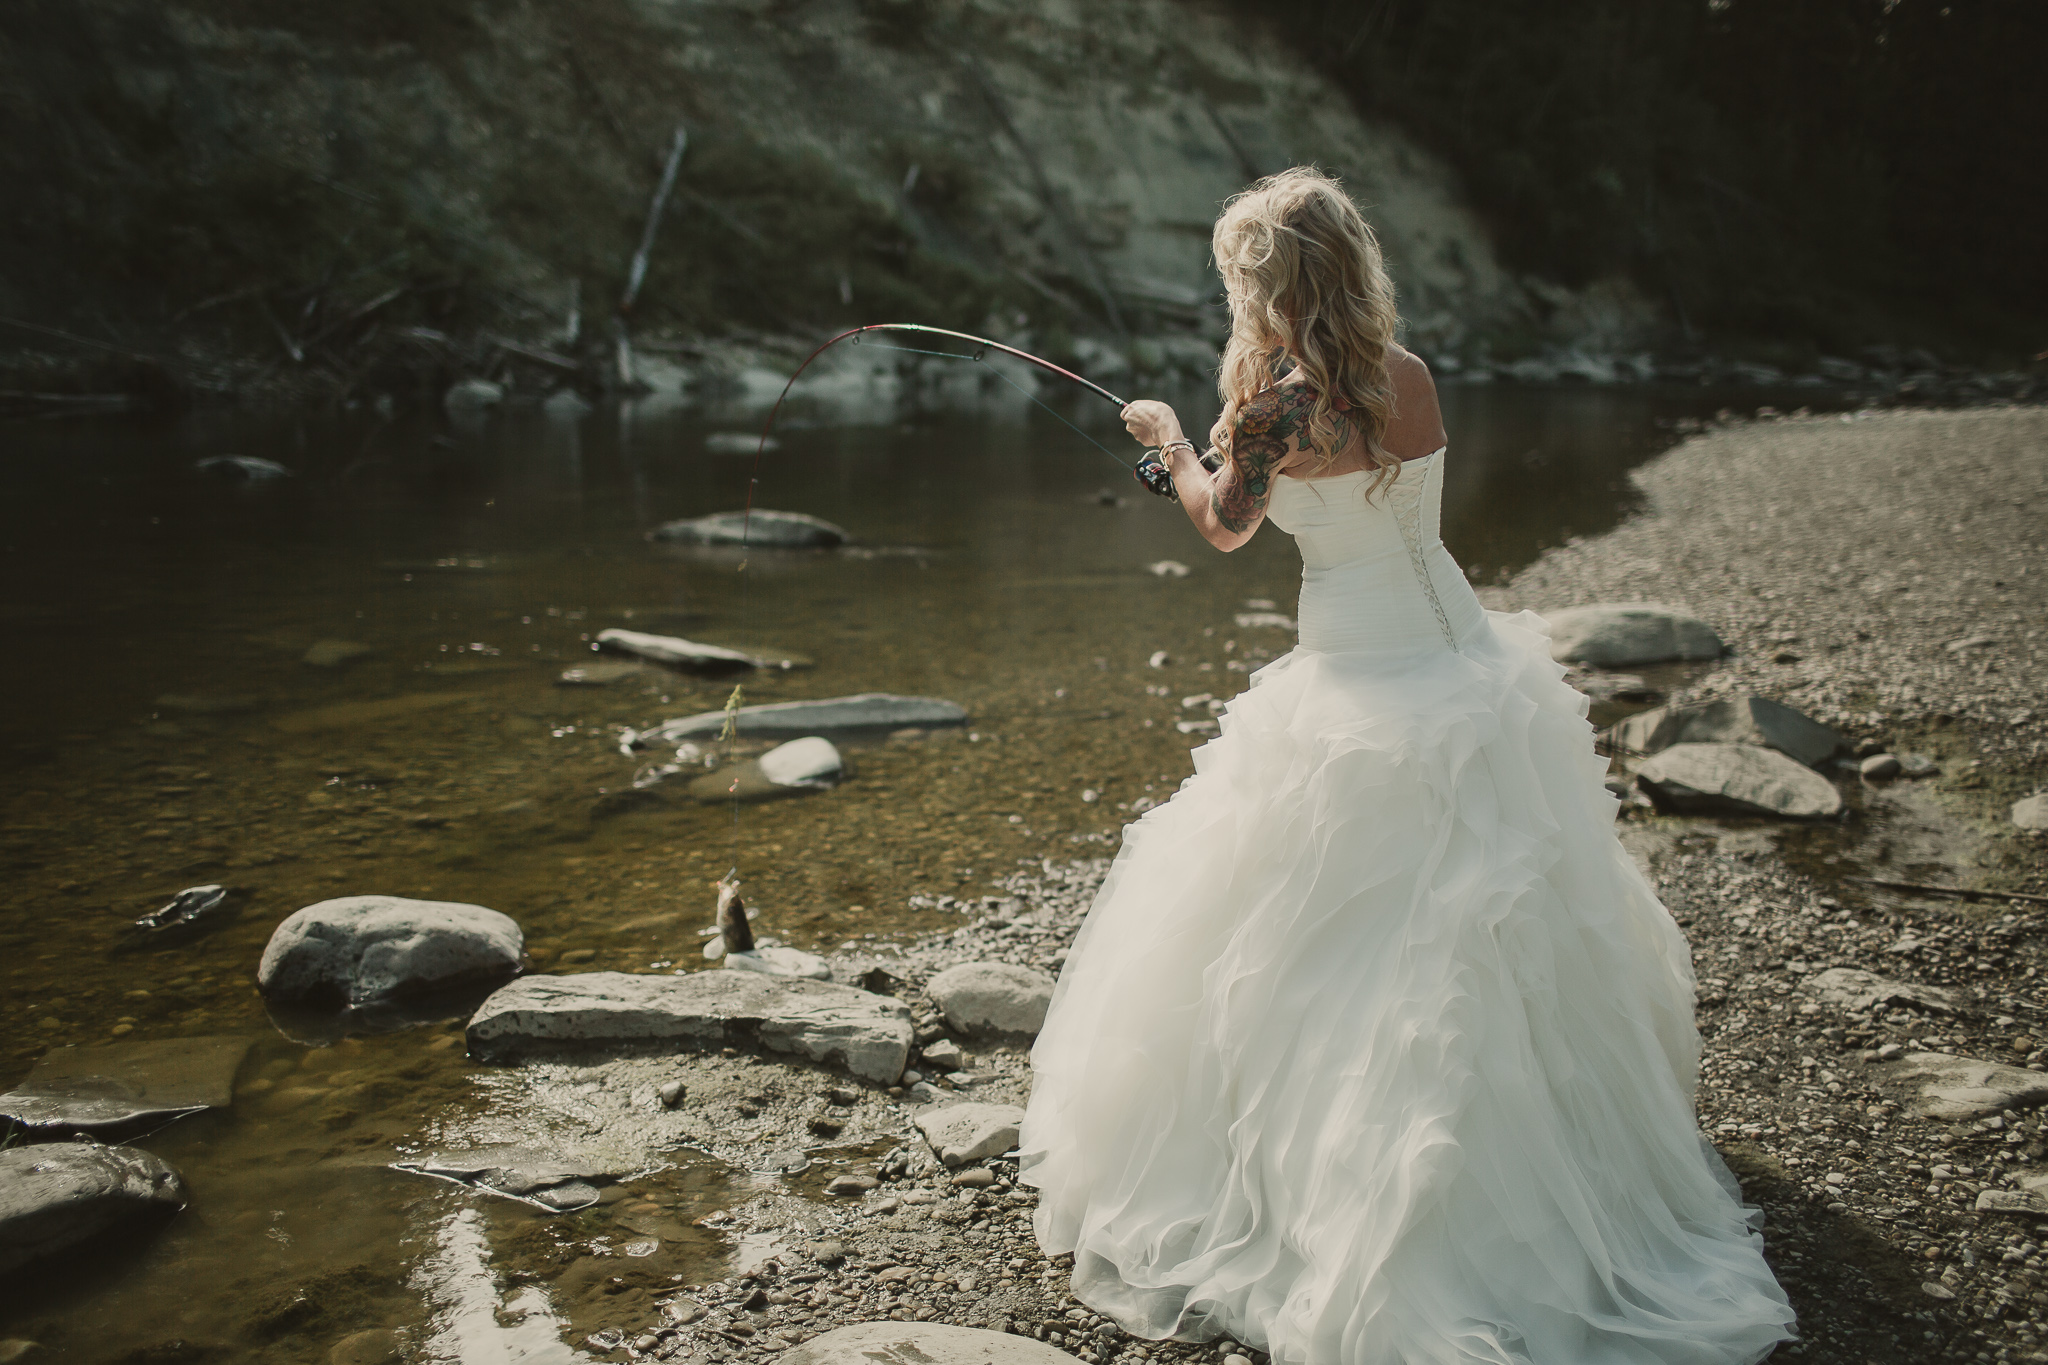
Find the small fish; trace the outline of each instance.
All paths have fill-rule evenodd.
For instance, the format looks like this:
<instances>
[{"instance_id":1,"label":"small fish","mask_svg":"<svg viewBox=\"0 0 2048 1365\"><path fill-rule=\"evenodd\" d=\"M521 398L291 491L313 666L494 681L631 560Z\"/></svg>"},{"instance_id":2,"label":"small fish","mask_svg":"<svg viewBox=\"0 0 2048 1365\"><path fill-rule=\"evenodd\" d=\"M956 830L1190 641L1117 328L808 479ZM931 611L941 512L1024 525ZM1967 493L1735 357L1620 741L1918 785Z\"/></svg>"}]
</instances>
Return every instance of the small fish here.
<instances>
[{"instance_id":1,"label":"small fish","mask_svg":"<svg viewBox=\"0 0 2048 1365\"><path fill-rule=\"evenodd\" d=\"M165 906L135 921L135 928L156 931L188 923L219 907L229 894L227 888L219 884L208 884L182 890Z\"/></svg>"},{"instance_id":2,"label":"small fish","mask_svg":"<svg viewBox=\"0 0 2048 1365\"><path fill-rule=\"evenodd\" d=\"M716 922L722 942L728 953L754 951L755 943L739 891L738 879L729 878L719 883Z\"/></svg>"}]
</instances>

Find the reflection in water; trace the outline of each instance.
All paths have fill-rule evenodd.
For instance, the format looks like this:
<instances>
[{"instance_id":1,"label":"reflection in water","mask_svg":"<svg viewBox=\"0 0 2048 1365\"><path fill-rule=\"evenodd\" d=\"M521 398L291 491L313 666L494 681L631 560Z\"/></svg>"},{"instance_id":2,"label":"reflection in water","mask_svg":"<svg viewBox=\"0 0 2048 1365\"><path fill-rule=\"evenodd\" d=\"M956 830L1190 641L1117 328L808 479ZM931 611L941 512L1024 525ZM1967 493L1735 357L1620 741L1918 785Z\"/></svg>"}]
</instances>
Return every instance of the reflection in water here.
<instances>
[{"instance_id":1,"label":"reflection in water","mask_svg":"<svg viewBox=\"0 0 2048 1365\"><path fill-rule=\"evenodd\" d=\"M503 1296L491 1263L491 1248L483 1216L473 1208L446 1214L434 1231L434 1249L421 1262L412 1279L427 1305L429 1316L424 1334L423 1359L455 1365L569 1365L594 1359L564 1343L566 1323L557 1315L546 1289L536 1283L519 1287L508 1297Z\"/></svg>"}]
</instances>

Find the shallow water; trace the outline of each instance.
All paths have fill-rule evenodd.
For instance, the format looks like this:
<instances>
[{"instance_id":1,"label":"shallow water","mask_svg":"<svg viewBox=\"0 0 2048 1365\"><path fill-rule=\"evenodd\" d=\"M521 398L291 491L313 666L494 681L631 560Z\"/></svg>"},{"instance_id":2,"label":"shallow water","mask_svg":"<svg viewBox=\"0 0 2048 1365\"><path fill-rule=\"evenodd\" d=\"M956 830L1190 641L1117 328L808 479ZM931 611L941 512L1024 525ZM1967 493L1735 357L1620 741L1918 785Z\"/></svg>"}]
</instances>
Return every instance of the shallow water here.
<instances>
[{"instance_id":1,"label":"shallow water","mask_svg":"<svg viewBox=\"0 0 2048 1365\"><path fill-rule=\"evenodd\" d=\"M694 1220L744 1195L747 1178L686 1150L631 1188L668 1236L618 1225L614 1203L557 1216L384 1167L489 1099L490 1072L462 1058L458 1020L347 1040L268 1015L251 979L270 929L295 908L332 896L374 891L488 904L521 922L537 969L663 970L697 964L715 876L739 867L761 932L807 948L904 935L951 922L930 898L978 895L1019 860L1104 853L1133 804L1164 798L1189 770L1186 697L1233 694L1291 635L1234 621L1254 601L1291 613L1299 562L1277 531L1221 557L1072 430L1002 394L849 422L799 404L761 472L760 505L810 512L849 527L860 548L833 553L694 554L644 540L659 521L739 506L752 462L706 452L706 431L748 429L756 413L624 407L560 418L519 408L464 426L429 418L284 421L210 412L171 423L8 426L0 534L10 572L0 612L18 652L0 722L8 893L0 912L0 1084L14 1084L49 1046L221 1034L255 1037L231 1110L182 1120L141 1141L186 1173L193 1203L161 1236L30 1276L0 1292L0 1335L43 1340L56 1360L99 1361L182 1341L149 1359L323 1360L336 1339L370 1327L406 1326L426 1359L567 1360L617 1296L716 1277L731 1249ZM952 697L971 711L969 726L852 745L853 779L832 792L731 813L632 782L660 754L621 755L617 729L722 705L734 683L656 669L599 690L555 685L606 626L795 649L815 667L744 679L749 703L877 690ZM1729 396L1702 390L1448 388L1447 543L1477 578L1494 579L1569 536L1597 533L1628 510L1627 470L1667 442L1659 420L1711 412ZM125 927L185 886L217 880L237 892L219 923L182 938L147 939ZM223 452L277 459L294 477L245 487L196 478L193 461ZM356 641L372 652L339 669L301 662L316 640ZM1118 453L1130 448L1106 407L1065 410ZM1164 558L1190 566L1185 578L1146 572ZM1189 395L1190 429L1211 415Z\"/></svg>"}]
</instances>

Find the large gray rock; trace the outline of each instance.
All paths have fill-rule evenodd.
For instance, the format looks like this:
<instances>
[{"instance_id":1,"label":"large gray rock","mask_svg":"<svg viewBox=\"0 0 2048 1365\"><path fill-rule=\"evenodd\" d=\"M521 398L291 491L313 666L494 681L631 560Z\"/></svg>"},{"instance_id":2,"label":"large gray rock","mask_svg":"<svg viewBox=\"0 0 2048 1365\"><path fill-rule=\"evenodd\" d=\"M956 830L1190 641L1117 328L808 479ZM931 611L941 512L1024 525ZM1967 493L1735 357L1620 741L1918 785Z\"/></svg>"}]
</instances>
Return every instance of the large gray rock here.
<instances>
[{"instance_id":1,"label":"large gray rock","mask_svg":"<svg viewBox=\"0 0 2048 1365\"><path fill-rule=\"evenodd\" d=\"M771 548L829 548L847 543L851 537L842 527L808 514L760 509L751 512L731 511L665 523L649 533L649 538L683 544L748 546Z\"/></svg>"},{"instance_id":2,"label":"large gray rock","mask_svg":"<svg viewBox=\"0 0 2048 1365\"><path fill-rule=\"evenodd\" d=\"M1022 1335L929 1322L905 1321L876 1321L845 1326L822 1334L778 1356L778 1365L1072 1365L1075 1357L1058 1348Z\"/></svg>"},{"instance_id":3,"label":"large gray rock","mask_svg":"<svg viewBox=\"0 0 2048 1365\"><path fill-rule=\"evenodd\" d=\"M476 905L366 894L323 901L297 911L280 924L267 945L258 970L258 986L267 995L278 999L355 1004L512 975L520 968L524 938L517 923L501 913Z\"/></svg>"},{"instance_id":4,"label":"large gray rock","mask_svg":"<svg viewBox=\"0 0 2048 1365\"><path fill-rule=\"evenodd\" d=\"M864 692L841 697L740 707L735 716L736 731L745 735L802 735L834 732L956 725L965 723L969 713L957 704L943 699ZM663 722L646 730L626 734L624 744L628 750L675 743L683 739L718 734L726 723L724 711L710 711Z\"/></svg>"},{"instance_id":5,"label":"large gray rock","mask_svg":"<svg viewBox=\"0 0 2048 1365\"><path fill-rule=\"evenodd\" d=\"M184 1115L230 1104L235 1073L252 1044L249 1037L214 1036L116 1043L85 1047L59 1047L46 1052L19 1087L0 1098L0 1114L44 1138L88 1134L105 1138L147 1130Z\"/></svg>"},{"instance_id":6,"label":"large gray rock","mask_svg":"<svg viewBox=\"0 0 2048 1365\"><path fill-rule=\"evenodd\" d=\"M1637 785L1660 806L1681 812L1750 814L1799 819L1817 819L1835 816L1844 808L1841 795L1829 780L1786 754L1753 745L1688 743L1675 745L1648 759L1636 772Z\"/></svg>"},{"instance_id":7,"label":"large gray rock","mask_svg":"<svg viewBox=\"0 0 2048 1365\"><path fill-rule=\"evenodd\" d=\"M718 969L678 977L601 972L564 976L531 976L505 986L488 997L468 1023L467 1036L471 1053L492 1060L623 1045L756 1046L842 1067L858 1076L893 1084L906 1065L913 1032L907 1008L897 1000L829 982Z\"/></svg>"},{"instance_id":8,"label":"large gray rock","mask_svg":"<svg viewBox=\"0 0 2048 1365\"><path fill-rule=\"evenodd\" d=\"M1904 1055L1890 1074L1889 1079L1917 1084L1909 1108L1920 1116L1946 1120L1976 1119L2011 1109L2029 1108L2048 1100L2048 1073L1939 1053L1922 1052Z\"/></svg>"},{"instance_id":9,"label":"large gray rock","mask_svg":"<svg viewBox=\"0 0 2048 1365\"><path fill-rule=\"evenodd\" d=\"M0 1273L43 1259L117 1227L166 1217L183 1208L187 1197L183 1181L175 1169L150 1154L135 1149L66 1142L0 1149Z\"/></svg>"},{"instance_id":10,"label":"large gray rock","mask_svg":"<svg viewBox=\"0 0 2048 1365\"><path fill-rule=\"evenodd\" d=\"M1599 604L1544 613L1552 638L1552 655L1556 660L1605 667L1629 666L1662 662L1719 658L1726 646L1712 628L1696 618L1652 604Z\"/></svg>"},{"instance_id":11,"label":"large gray rock","mask_svg":"<svg viewBox=\"0 0 2048 1365\"><path fill-rule=\"evenodd\" d=\"M1802 987L1818 996L1823 1003L1835 1005L1852 1013L1863 1013L1878 1007L1897 1005L1929 1012L1949 1014L1960 1012L1964 1005L1956 993L1944 988L1898 981L1854 968L1832 968L1805 978Z\"/></svg>"},{"instance_id":12,"label":"large gray rock","mask_svg":"<svg viewBox=\"0 0 2048 1365\"><path fill-rule=\"evenodd\" d=\"M830 789L845 776L844 761L836 747L823 737L809 736L780 745L756 758L698 776L689 783L690 796L702 802L713 803L734 800L750 803Z\"/></svg>"},{"instance_id":13,"label":"large gray rock","mask_svg":"<svg viewBox=\"0 0 2048 1365\"><path fill-rule=\"evenodd\" d=\"M2009 817L2014 825L2024 830L2035 831L2048 830L2048 792L2025 798L2011 806Z\"/></svg>"},{"instance_id":14,"label":"large gray rock","mask_svg":"<svg viewBox=\"0 0 2048 1365\"><path fill-rule=\"evenodd\" d=\"M942 1162L952 1168L1000 1155L1017 1146L1024 1110L1010 1105L982 1103L961 1103L928 1108L914 1115L914 1121Z\"/></svg>"},{"instance_id":15,"label":"large gray rock","mask_svg":"<svg viewBox=\"0 0 2048 1365\"><path fill-rule=\"evenodd\" d=\"M960 1032L1035 1035L1043 1025L1055 984L1051 977L1032 969L1011 964L979 962L961 964L940 972L926 984L926 993L939 1006L951 1027Z\"/></svg>"},{"instance_id":16,"label":"large gray rock","mask_svg":"<svg viewBox=\"0 0 2048 1365\"><path fill-rule=\"evenodd\" d=\"M691 641L683 638L611 628L600 632L595 640L599 645L660 663L709 671L729 671L745 668L789 670L809 666L811 660L790 652L760 649L744 650Z\"/></svg>"},{"instance_id":17,"label":"large gray rock","mask_svg":"<svg viewBox=\"0 0 2048 1365\"><path fill-rule=\"evenodd\" d=\"M1626 718L1609 731L1614 742L1629 753L1654 754L1680 743L1746 744L1779 750L1809 765L1817 765L1834 754L1843 745L1840 734L1781 703L1754 695L1689 705L1661 707Z\"/></svg>"}]
</instances>

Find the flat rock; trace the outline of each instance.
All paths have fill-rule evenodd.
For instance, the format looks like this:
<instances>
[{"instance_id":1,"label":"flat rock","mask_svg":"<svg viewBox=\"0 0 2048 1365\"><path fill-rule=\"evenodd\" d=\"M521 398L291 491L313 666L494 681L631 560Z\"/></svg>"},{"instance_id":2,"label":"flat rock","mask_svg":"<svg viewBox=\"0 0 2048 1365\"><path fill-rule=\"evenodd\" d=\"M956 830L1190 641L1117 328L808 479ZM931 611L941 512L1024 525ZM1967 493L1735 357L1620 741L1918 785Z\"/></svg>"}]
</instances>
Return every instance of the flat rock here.
<instances>
[{"instance_id":1,"label":"flat rock","mask_svg":"<svg viewBox=\"0 0 2048 1365\"><path fill-rule=\"evenodd\" d=\"M1843 798L1829 780L1788 755L1759 746L1735 744L1679 743L1651 757L1636 772L1637 785L1659 805L1680 812L1750 814L1802 819L1831 818L1843 809Z\"/></svg>"},{"instance_id":2,"label":"flat rock","mask_svg":"<svg viewBox=\"0 0 2048 1365\"><path fill-rule=\"evenodd\" d=\"M2035 831L2048 830L2048 792L2025 798L2013 805L2009 813L2012 824L2024 830Z\"/></svg>"},{"instance_id":3,"label":"flat rock","mask_svg":"<svg viewBox=\"0 0 2048 1365\"><path fill-rule=\"evenodd\" d=\"M745 706L736 711L736 731L749 735L798 735L965 724L969 713L956 703L934 698L875 693L864 693L834 698ZM670 720L626 736L627 748L644 748L721 732L725 722L724 711L711 711Z\"/></svg>"},{"instance_id":4,"label":"flat rock","mask_svg":"<svg viewBox=\"0 0 2048 1365\"><path fill-rule=\"evenodd\" d=\"M939 973L926 984L926 994L939 1006L951 1027L960 1032L1035 1035L1042 1026L1053 992L1054 980L1043 973L1010 963L962 963Z\"/></svg>"},{"instance_id":5,"label":"flat rock","mask_svg":"<svg viewBox=\"0 0 2048 1365\"><path fill-rule=\"evenodd\" d=\"M1861 1013L1877 1007L1899 1005L1936 1013L1958 1013L1964 1006L1955 992L1944 988L1903 982L1854 968L1832 968L1807 977L1802 983L1803 988L1815 994L1825 1003L1835 1005L1851 1013Z\"/></svg>"},{"instance_id":6,"label":"flat rock","mask_svg":"<svg viewBox=\"0 0 2048 1365\"><path fill-rule=\"evenodd\" d=\"M1075 1357L1062 1350L1026 1336L932 1322L875 1321L838 1328L820 1335L780 1355L778 1365L1071 1365Z\"/></svg>"},{"instance_id":7,"label":"flat rock","mask_svg":"<svg viewBox=\"0 0 2048 1365\"><path fill-rule=\"evenodd\" d=\"M1919 1082L1917 1093L1909 1108L1920 1116L1948 1120L1976 1119L2009 1109L2027 1108L2048 1101L2048 1074L1992 1062L1985 1062L1942 1053L1922 1052L1905 1054L1891 1073L1892 1078Z\"/></svg>"},{"instance_id":8,"label":"flat rock","mask_svg":"<svg viewBox=\"0 0 2048 1365\"><path fill-rule=\"evenodd\" d=\"M751 512L731 511L665 523L649 533L650 539L686 544L748 546L770 548L830 548L848 543L851 537L843 528L820 518L800 513L760 509Z\"/></svg>"},{"instance_id":9,"label":"flat rock","mask_svg":"<svg viewBox=\"0 0 2048 1365\"><path fill-rule=\"evenodd\" d=\"M292 471L279 463L267 459L237 455L223 455L205 458L195 462L194 471L206 476L232 482L261 483L292 477Z\"/></svg>"},{"instance_id":10,"label":"flat rock","mask_svg":"<svg viewBox=\"0 0 2048 1365\"><path fill-rule=\"evenodd\" d=\"M1006 1153L1017 1145L1024 1111L1016 1106L984 1103L960 1103L926 1108L913 1116L913 1120L946 1167L953 1168Z\"/></svg>"},{"instance_id":11,"label":"flat rock","mask_svg":"<svg viewBox=\"0 0 2048 1365\"><path fill-rule=\"evenodd\" d=\"M557 685L593 687L606 686L650 675L650 671L643 664L607 661L580 665L564 669L557 679Z\"/></svg>"},{"instance_id":12,"label":"flat rock","mask_svg":"<svg viewBox=\"0 0 2048 1365\"><path fill-rule=\"evenodd\" d=\"M248 1037L211 1036L54 1048L44 1054L18 1088L0 1097L0 1117L12 1119L38 1137L51 1138L88 1134L104 1138L141 1132L187 1114L230 1105L234 1075L252 1043Z\"/></svg>"},{"instance_id":13,"label":"flat rock","mask_svg":"<svg viewBox=\"0 0 2048 1365\"><path fill-rule=\"evenodd\" d=\"M1843 745L1839 733L1776 701L1756 696L1743 696L1690 705L1661 707L1632 716L1611 728L1610 736L1619 747L1636 754L1654 754L1681 743L1741 744L1775 749L1811 766L1823 762Z\"/></svg>"},{"instance_id":14,"label":"flat rock","mask_svg":"<svg viewBox=\"0 0 2048 1365\"><path fill-rule=\"evenodd\" d=\"M774 976L791 977L829 981L832 977L831 967L822 957L787 947L766 946L743 952L729 952L722 955L722 965L728 969L754 972Z\"/></svg>"},{"instance_id":15,"label":"flat rock","mask_svg":"<svg viewBox=\"0 0 2048 1365\"><path fill-rule=\"evenodd\" d=\"M896 1000L828 982L718 969L675 977L602 972L564 976L530 976L494 991L468 1022L467 1037L472 1054L497 1061L531 1053L626 1045L755 1046L841 1067L858 1076L893 1084L906 1064L913 1033L908 1008Z\"/></svg>"},{"instance_id":16,"label":"flat rock","mask_svg":"<svg viewBox=\"0 0 2048 1365\"><path fill-rule=\"evenodd\" d=\"M1556 660L1605 667L1630 666L1670 661L1715 659L1725 653L1725 644L1710 626L1694 617L1652 604L1598 604L1544 613L1552 638L1552 655Z\"/></svg>"},{"instance_id":17,"label":"flat rock","mask_svg":"<svg viewBox=\"0 0 2048 1365\"><path fill-rule=\"evenodd\" d=\"M600 1187L633 1172L630 1165L579 1160L536 1148L514 1145L505 1145L442 1153L392 1163L392 1169L446 1180L554 1212L565 1212L587 1207L600 1199Z\"/></svg>"},{"instance_id":18,"label":"flat rock","mask_svg":"<svg viewBox=\"0 0 2048 1365\"><path fill-rule=\"evenodd\" d=\"M789 670L809 666L811 661L803 656L783 651L737 649L675 637L612 628L600 631L595 640L599 645L664 664L707 671L726 672L749 668Z\"/></svg>"},{"instance_id":19,"label":"flat rock","mask_svg":"<svg viewBox=\"0 0 2048 1365\"><path fill-rule=\"evenodd\" d=\"M309 666L332 669L344 667L374 653L374 648L359 642L334 639L323 639L310 646L303 657L303 662Z\"/></svg>"},{"instance_id":20,"label":"flat rock","mask_svg":"<svg viewBox=\"0 0 2048 1365\"><path fill-rule=\"evenodd\" d=\"M499 912L475 905L366 894L323 901L295 912L275 929L258 967L258 985L266 995L276 999L357 1004L507 976L520 969L524 938L517 923Z\"/></svg>"},{"instance_id":21,"label":"flat rock","mask_svg":"<svg viewBox=\"0 0 2048 1365\"><path fill-rule=\"evenodd\" d=\"M750 803L829 789L845 776L844 761L837 748L821 737L811 736L785 743L753 759L700 775L688 784L692 798L708 803L736 800Z\"/></svg>"},{"instance_id":22,"label":"flat rock","mask_svg":"<svg viewBox=\"0 0 2048 1365\"><path fill-rule=\"evenodd\" d=\"M2018 1214L2039 1217L2048 1217L2048 1194L2033 1189L2015 1190L1984 1189L1979 1192L1974 1207L1975 1212Z\"/></svg>"},{"instance_id":23,"label":"flat rock","mask_svg":"<svg viewBox=\"0 0 2048 1365\"><path fill-rule=\"evenodd\" d=\"M148 1153L129 1148L67 1142L0 1149L0 1274L48 1257L117 1227L164 1218L184 1207L188 1196L178 1171Z\"/></svg>"}]
</instances>

